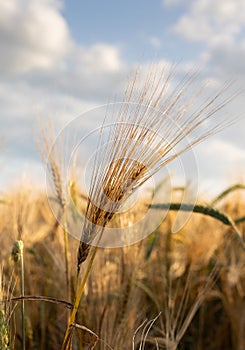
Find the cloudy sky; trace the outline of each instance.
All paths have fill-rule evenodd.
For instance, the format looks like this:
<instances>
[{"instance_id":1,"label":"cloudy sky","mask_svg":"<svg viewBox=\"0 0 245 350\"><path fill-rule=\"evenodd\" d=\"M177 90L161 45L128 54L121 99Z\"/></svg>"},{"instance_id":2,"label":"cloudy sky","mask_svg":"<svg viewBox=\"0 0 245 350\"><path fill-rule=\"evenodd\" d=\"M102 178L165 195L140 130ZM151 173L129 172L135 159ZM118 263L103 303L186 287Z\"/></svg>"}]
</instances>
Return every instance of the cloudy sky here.
<instances>
[{"instance_id":1,"label":"cloudy sky","mask_svg":"<svg viewBox=\"0 0 245 350\"><path fill-rule=\"evenodd\" d=\"M6 187L20 178L26 178L30 181L44 183L44 174L41 160L37 150L36 141L37 121L52 120L58 130L85 111L106 103L113 94L120 93L129 74L139 63L144 66L153 61L159 61L165 64L178 63L178 71L187 72L191 67L200 68L202 79L207 78L221 85L228 79L234 79L237 86L242 90L245 86L245 0L152 0L119 1L107 0L102 1L62 0L9 0L0 2L0 109L1 131L0 156L0 191L5 191ZM240 121L197 147L195 153L198 160L199 180L204 191L211 191L244 178L245 150L245 93L241 92L240 96L225 110L225 114L231 117L238 116ZM87 120L84 126L88 127L92 120Z\"/></svg>"}]
</instances>

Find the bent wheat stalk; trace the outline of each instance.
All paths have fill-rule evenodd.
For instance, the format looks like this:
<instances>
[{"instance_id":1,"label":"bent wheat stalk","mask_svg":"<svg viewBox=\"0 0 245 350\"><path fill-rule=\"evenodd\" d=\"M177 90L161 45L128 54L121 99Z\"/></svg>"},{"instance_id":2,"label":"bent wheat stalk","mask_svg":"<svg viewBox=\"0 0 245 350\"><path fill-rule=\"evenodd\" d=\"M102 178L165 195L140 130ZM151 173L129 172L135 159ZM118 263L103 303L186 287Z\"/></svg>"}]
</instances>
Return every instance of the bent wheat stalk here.
<instances>
[{"instance_id":1,"label":"bent wheat stalk","mask_svg":"<svg viewBox=\"0 0 245 350\"><path fill-rule=\"evenodd\" d=\"M214 199L211 203L212 206L217 204L219 202L225 197L232 192L238 190L245 190L245 185L243 184L237 183L239 184L235 184L231 186L225 190L215 198Z\"/></svg>"},{"instance_id":2,"label":"bent wheat stalk","mask_svg":"<svg viewBox=\"0 0 245 350\"><path fill-rule=\"evenodd\" d=\"M204 86L191 94L191 89L194 82L195 75L186 75L173 89L169 89L173 79L173 69L169 72L163 69L153 66L149 70L143 81L138 70L126 90L122 101L117 112L113 114L113 122L102 126L89 190L85 220L77 257L77 274L79 275L81 265L87 258L94 239L102 236L104 228L112 219L115 213L119 210L126 199L149 179L153 174L194 145L205 139L209 135L215 133L225 126L218 122L210 127L203 128L203 124L228 103L234 96L227 98L225 94L231 84L226 84L223 88L208 100L203 97ZM72 349L72 325L75 321L76 314L87 278L97 251L95 246L84 276L80 285L77 289L74 305L63 343L63 349ZM188 135L192 137L191 141L186 139Z\"/></svg>"},{"instance_id":3,"label":"bent wheat stalk","mask_svg":"<svg viewBox=\"0 0 245 350\"><path fill-rule=\"evenodd\" d=\"M165 203L161 204L155 204L151 205L151 208L158 210L184 211L202 214L216 219L224 224L232 227L240 243L244 250L245 250L245 244L241 233L236 226L236 224L243 221L243 217L234 220L227 214L215 208L198 204L182 203Z\"/></svg>"}]
</instances>

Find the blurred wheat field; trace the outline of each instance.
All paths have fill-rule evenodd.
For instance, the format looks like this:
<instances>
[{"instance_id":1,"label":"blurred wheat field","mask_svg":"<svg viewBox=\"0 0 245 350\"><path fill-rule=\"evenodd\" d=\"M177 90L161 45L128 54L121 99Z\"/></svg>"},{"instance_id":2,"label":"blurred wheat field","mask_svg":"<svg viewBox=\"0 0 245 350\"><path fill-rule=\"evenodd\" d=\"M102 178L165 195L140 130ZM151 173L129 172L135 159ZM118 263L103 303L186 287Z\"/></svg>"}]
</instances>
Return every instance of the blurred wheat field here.
<instances>
[{"instance_id":1,"label":"blurred wheat field","mask_svg":"<svg viewBox=\"0 0 245 350\"><path fill-rule=\"evenodd\" d=\"M142 241L132 246L114 249L99 249L88 280L76 320L78 325L77 334L73 341L73 349L208 349L213 350L228 349L240 350L245 348L245 258L244 251L231 226L227 225L211 217L193 213L187 224L175 234L171 234L171 228L177 214L170 210L166 218L156 231ZM25 315L26 349L60 349L67 324L67 315L73 301L76 275L76 253L80 242L69 236L68 264L70 279L69 293L67 295L66 265L64 254L63 230L52 216L45 193L31 193L22 186L21 190L12 191L3 195L0 202L1 282L0 326L1 336L0 349L21 349L22 338L21 327L21 301L16 299L21 295L20 282L20 264L13 261L11 253L15 241L21 237L24 243L25 289ZM224 192L222 196L212 203L212 197L208 204L235 220L237 229L244 237L245 231L244 215L245 199L243 193L244 185L232 186L233 191ZM121 225L123 220L129 220L144 207L139 206L136 211L114 219L115 224ZM79 190L73 195L80 196ZM81 268L86 269L86 263Z\"/></svg>"}]
</instances>

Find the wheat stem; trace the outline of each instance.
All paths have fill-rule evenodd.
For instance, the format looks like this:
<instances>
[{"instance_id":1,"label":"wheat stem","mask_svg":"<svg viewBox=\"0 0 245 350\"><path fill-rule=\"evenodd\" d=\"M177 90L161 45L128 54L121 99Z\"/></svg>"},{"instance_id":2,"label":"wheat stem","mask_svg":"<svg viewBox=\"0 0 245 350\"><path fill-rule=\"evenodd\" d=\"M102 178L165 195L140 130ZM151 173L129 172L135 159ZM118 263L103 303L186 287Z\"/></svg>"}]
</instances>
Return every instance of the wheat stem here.
<instances>
[{"instance_id":1,"label":"wheat stem","mask_svg":"<svg viewBox=\"0 0 245 350\"><path fill-rule=\"evenodd\" d=\"M52 303L56 304L60 304L63 305L69 309L72 309L73 305L70 303L64 300L62 300L55 298L47 296L26 295L25 295L24 296L16 297L12 297L7 299L1 300L0 299L0 303L4 302L9 302L24 301L22 300L29 301L43 301Z\"/></svg>"},{"instance_id":2,"label":"wheat stem","mask_svg":"<svg viewBox=\"0 0 245 350\"><path fill-rule=\"evenodd\" d=\"M209 206L205 206L197 204L181 203L166 203L162 204L157 204L151 205L151 208L156 209L164 210L165 209L176 211L184 211L198 213L208 216L212 217L220 221L224 224L230 226L234 229L235 233L241 244L244 250L245 248L245 243L242 237L242 235L236 226L236 222L238 222L232 219L226 214L216 209ZM238 221L239 222L243 221L244 218L239 218Z\"/></svg>"},{"instance_id":3,"label":"wheat stem","mask_svg":"<svg viewBox=\"0 0 245 350\"><path fill-rule=\"evenodd\" d=\"M236 184L228 188L216 197L211 203L211 205L215 205L220 201L226 196L232 192L236 190L245 190L245 185L243 184Z\"/></svg>"},{"instance_id":4,"label":"wheat stem","mask_svg":"<svg viewBox=\"0 0 245 350\"><path fill-rule=\"evenodd\" d=\"M25 292L24 272L24 261L23 250L24 246L23 241L19 241L20 253L20 257L21 275L21 295L24 296ZM25 303L24 298L21 302L21 306L22 322L22 350L25 350Z\"/></svg>"},{"instance_id":5,"label":"wheat stem","mask_svg":"<svg viewBox=\"0 0 245 350\"><path fill-rule=\"evenodd\" d=\"M70 301L70 277L69 258L69 249L68 234L66 217L66 213L64 211L64 223L63 227L64 243L64 249L65 267L66 285L66 295L67 301ZM69 313L67 316L67 322L69 322Z\"/></svg>"},{"instance_id":6,"label":"wheat stem","mask_svg":"<svg viewBox=\"0 0 245 350\"><path fill-rule=\"evenodd\" d=\"M74 332L70 329L75 322L75 320L78 309L84 290L86 283L92 267L98 248L98 246L95 246L92 253L90 258L84 275L80 285L77 291L76 290L76 295L74 304L67 329L65 335L62 347L62 350L66 350L67 348L66 344L68 340L71 336L71 332Z\"/></svg>"},{"instance_id":7,"label":"wheat stem","mask_svg":"<svg viewBox=\"0 0 245 350\"><path fill-rule=\"evenodd\" d=\"M245 216L243 216L238 218L237 218L234 220L235 224L241 223L245 221Z\"/></svg>"}]
</instances>

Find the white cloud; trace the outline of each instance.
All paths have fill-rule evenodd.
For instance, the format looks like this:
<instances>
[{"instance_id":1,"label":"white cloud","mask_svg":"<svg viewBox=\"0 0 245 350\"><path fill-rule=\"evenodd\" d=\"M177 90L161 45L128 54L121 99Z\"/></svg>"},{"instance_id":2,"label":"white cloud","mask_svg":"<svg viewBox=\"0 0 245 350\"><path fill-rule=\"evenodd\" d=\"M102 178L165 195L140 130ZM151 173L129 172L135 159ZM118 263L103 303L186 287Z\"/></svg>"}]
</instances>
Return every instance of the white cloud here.
<instances>
[{"instance_id":1,"label":"white cloud","mask_svg":"<svg viewBox=\"0 0 245 350\"><path fill-rule=\"evenodd\" d=\"M62 66L57 66L49 70L38 70L34 72L30 72L26 77L27 82L36 89L47 91L51 96L53 93L58 94L72 96L77 98L103 102L107 101L108 97L114 93L115 87L120 88L122 76L125 76L124 71L127 68L122 61L120 55L120 51L116 46L108 45L102 43L98 43L90 46L73 45Z\"/></svg>"},{"instance_id":2,"label":"white cloud","mask_svg":"<svg viewBox=\"0 0 245 350\"><path fill-rule=\"evenodd\" d=\"M55 125L61 128L68 122L86 111L97 106L101 101L106 102L110 94L114 93L123 65L118 47L100 42L90 46L79 45L75 43L71 36L67 23L60 13L60 2L55 0L12 0L0 3L0 71L2 78L0 84L0 109L1 135L5 140L3 153L8 160L8 167L5 171L5 178L11 178L16 173L22 172L20 168L22 163L31 164L39 159L33 130L37 130L38 120L53 120ZM84 118L84 129L92 122ZM8 173L8 169L14 169L19 167L18 171Z\"/></svg>"},{"instance_id":3,"label":"white cloud","mask_svg":"<svg viewBox=\"0 0 245 350\"><path fill-rule=\"evenodd\" d=\"M206 153L208 156L213 157L216 159L218 154L221 161L222 159L225 164L226 164L230 162L234 163L237 162L237 163L245 161L245 150L238 147L228 142L224 141L220 139L216 139L208 142L207 141Z\"/></svg>"},{"instance_id":4,"label":"white cloud","mask_svg":"<svg viewBox=\"0 0 245 350\"><path fill-rule=\"evenodd\" d=\"M86 98L93 99L108 96L113 88L118 82L118 76L122 74L123 66L120 49L116 46L103 43L96 43L90 46L77 45L71 37L67 23L60 13L60 2L56 0L12 0L0 3L0 72L7 82L11 75L12 84L18 85L18 75L21 74L21 79L34 89L48 90L50 94L59 92L68 95L76 95L82 99Z\"/></svg>"},{"instance_id":5,"label":"white cloud","mask_svg":"<svg viewBox=\"0 0 245 350\"><path fill-rule=\"evenodd\" d=\"M216 195L232 184L238 182L243 182L244 173L245 153L244 145L236 146L233 142L227 141L223 132L222 135L210 138L195 148L194 152L198 161L199 175L198 181L199 185L199 193L210 201L210 194Z\"/></svg>"},{"instance_id":6,"label":"white cloud","mask_svg":"<svg viewBox=\"0 0 245 350\"><path fill-rule=\"evenodd\" d=\"M220 1L206 0L198 0L190 3L189 11L181 17L174 27L175 32L187 39L194 42L202 42L209 46L215 45L219 43L227 44L233 41L241 34L245 24L245 4L244 0L224 0Z\"/></svg>"},{"instance_id":7,"label":"white cloud","mask_svg":"<svg viewBox=\"0 0 245 350\"><path fill-rule=\"evenodd\" d=\"M96 77L96 75L113 74L122 68L122 62L120 58L120 51L118 47L101 43L95 43L94 45L87 47L75 44L70 35L68 26L65 20L60 13L60 2L53 0L13 0L0 3L0 71L3 76L14 75L20 73L25 75L29 73L34 81L35 76L42 75L44 80L47 76L54 78L54 74L57 74L57 78L63 76L67 82L68 78L66 74L74 73L75 83L79 79Z\"/></svg>"},{"instance_id":8,"label":"white cloud","mask_svg":"<svg viewBox=\"0 0 245 350\"><path fill-rule=\"evenodd\" d=\"M224 75L230 76L234 75L238 80L245 79L245 64L244 66L245 58L245 40L238 42L231 42L224 45L224 43L220 43L213 47L208 49L205 53L202 54L202 60L205 64L215 68L217 74L224 77ZM242 84L244 85L244 80Z\"/></svg>"},{"instance_id":9,"label":"white cloud","mask_svg":"<svg viewBox=\"0 0 245 350\"><path fill-rule=\"evenodd\" d=\"M2 1L0 5L0 49L1 53L0 60L0 67L1 74L12 73L23 73L28 72L34 69L47 69L53 67L63 59L69 50L70 40L68 27L64 19L57 9L57 3L46 0L34 0L30 1L20 0L12 0L10 1Z\"/></svg>"},{"instance_id":10,"label":"white cloud","mask_svg":"<svg viewBox=\"0 0 245 350\"><path fill-rule=\"evenodd\" d=\"M74 51L74 60L76 64L76 68L83 69L86 71L91 71L95 73L100 72L114 72L120 70L122 67L122 63L120 57L120 53L118 48L114 46L101 43L97 43L88 48L86 47L76 47Z\"/></svg>"},{"instance_id":11,"label":"white cloud","mask_svg":"<svg viewBox=\"0 0 245 350\"><path fill-rule=\"evenodd\" d=\"M188 0L184 5L184 10L171 29L181 38L185 38L189 42L188 45L192 50L192 45L199 44L195 47L199 50L199 65L207 68L209 76L213 79L218 80L221 84L228 79L235 78L237 82L237 86L244 86L245 80L245 70L244 66L245 56L245 4L244 0L224 0L220 1L206 0ZM167 0L163 1L169 5L175 5L175 1ZM183 0L175 0L178 2Z\"/></svg>"}]
</instances>

